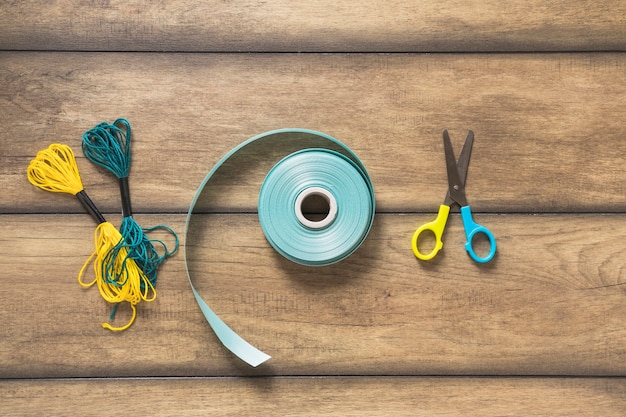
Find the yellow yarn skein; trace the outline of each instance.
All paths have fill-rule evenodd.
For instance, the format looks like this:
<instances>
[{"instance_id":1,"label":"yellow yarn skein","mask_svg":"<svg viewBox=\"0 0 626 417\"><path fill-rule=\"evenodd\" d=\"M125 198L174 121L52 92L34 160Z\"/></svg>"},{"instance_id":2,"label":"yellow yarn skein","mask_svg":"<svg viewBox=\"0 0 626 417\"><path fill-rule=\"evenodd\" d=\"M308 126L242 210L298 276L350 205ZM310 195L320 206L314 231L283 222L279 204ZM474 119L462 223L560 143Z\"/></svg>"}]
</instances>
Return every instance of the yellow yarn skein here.
<instances>
[{"instance_id":1,"label":"yellow yarn skein","mask_svg":"<svg viewBox=\"0 0 626 417\"><path fill-rule=\"evenodd\" d=\"M84 191L74 153L69 146L62 144L51 144L48 148L38 152L36 156L30 163L27 170L28 180L35 186L47 191L71 194L77 196L99 223L95 230L94 239L95 250L84 263L78 275L78 283L84 287L90 287L97 283L101 296L109 303L129 302L132 309L132 317L126 325L119 327L114 327L108 323L101 324L104 328L115 331L125 330L133 323L136 317L136 306L141 300L152 301L156 298L156 291L149 280L137 265L133 259L128 256L128 251L123 247L115 256L112 272L102 267L107 264L111 256L110 250L123 239L119 231L100 214ZM83 278L86 269L93 260L95 277L92 282L84 283ZM144 285L144 291L140 290L142 281Z\"/></svg>"}]
</instances>

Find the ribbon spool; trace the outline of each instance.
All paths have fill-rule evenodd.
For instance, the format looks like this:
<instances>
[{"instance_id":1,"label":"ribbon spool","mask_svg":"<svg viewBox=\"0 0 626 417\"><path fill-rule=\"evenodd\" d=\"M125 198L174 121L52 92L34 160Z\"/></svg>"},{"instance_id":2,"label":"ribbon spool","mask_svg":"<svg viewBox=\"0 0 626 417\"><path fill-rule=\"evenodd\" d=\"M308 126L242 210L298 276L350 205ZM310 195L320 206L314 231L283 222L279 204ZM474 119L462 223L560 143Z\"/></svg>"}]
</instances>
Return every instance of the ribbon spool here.
<instances>
[{"instance_id":1,"label":"ribbon spool","mask_svg":"<svg viewBox=\"0 0 626 417\"><path fill-rule=\"evenodd\" d=\"M190 206L185 227L185 262L190 285L195 298L208 322L218 338L231 352L252 366L257 366L269 359L268 355L248 343L229 327L212 311L193 285L188 247L195 247L188 241L193 214L202 211L201 195L214 188L211 201L220 200L214 190L224 190L223 194L228 194L228 187L219 183L213 184L220 168L242 157L239 165L244 169L259 162L259 149L273 161L262 161L274 165L265 176L258 193L258 211L259 221L266 238L275 250L291 261L308 266L324 266L341 261L357 250L368 234L373 222L375 210L375 200L373 186L364 165L350 149L335 138L319 132L303 129L282 129L264 133L249 139L233 149L218 161L205 178L198 189Z\"/></svg>"},{"instance_id":2,"label":"ribbon spool","mask_svg":"<svg viewBox=\"0 0 626 417\"><path fill-rule=\"evenodd\" d=\"M272 168L264 181L259 194L258 213L261 226L267 239L276 250L288 259L304 265L315 266L332 264L345 258L354 252L364 240L373 220L374 199L371 187L359 166L348 158L337 152L325 149L307 149L287 156Z\"/></svg>"}]
</instances>

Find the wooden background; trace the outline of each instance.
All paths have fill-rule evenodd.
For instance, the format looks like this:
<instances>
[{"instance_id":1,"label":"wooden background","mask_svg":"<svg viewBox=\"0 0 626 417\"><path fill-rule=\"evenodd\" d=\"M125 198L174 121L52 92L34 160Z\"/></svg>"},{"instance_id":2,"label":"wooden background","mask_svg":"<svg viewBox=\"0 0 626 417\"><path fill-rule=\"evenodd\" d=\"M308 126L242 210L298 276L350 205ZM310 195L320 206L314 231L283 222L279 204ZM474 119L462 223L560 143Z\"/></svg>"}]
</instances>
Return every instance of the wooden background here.
<instances>
[{"instance_id":1,"label":"wooden background","mask_svg":"<svg viewBox=\"0 0 626 417\"><path fill-rule=\"evenodd\" d=\"M626 3L621 1L342 1L58 1L5 1L0 4L0 222L2 229L0 252L0 414L5 415L425 415L588 415L619 416L626 415L626 168ZM220 157L247 138L276 128L297 127L319 130L338 138L356 152L369 170L377 193L377 216L370 236L354 255L337 265L314 269L293 265L266 243L255 216L256 175L241 176L221 193L229 192L187 237L199 291L225 322L273 358L257 369L248 366L223 349L203 318L187 282L182 250L161 267L156 302L140 304L137 320L127 332L114 334L99 327L110 311L95 289L85 290L76 283L76 273L92 250L94 224L73 197L44 192L29 185L24 171L35 152L57 141L74 147L87 192L114 225L121 221L117 184L109 173L94 167L80 152L80 134L95 124L126 116L134 131L130 182L135 217L141 225L168 224L183 238L187 210L200 182ZM443 253L432 263L417 262L409 246L415 227L433 218L447 188L440 131L447 128L458 151L469 128L477 134L466 189L477 220L494 231L499 253L489 265L474 264L466 255L460 218L456 210L450 217Z\"/></svg>"}]
</instances>

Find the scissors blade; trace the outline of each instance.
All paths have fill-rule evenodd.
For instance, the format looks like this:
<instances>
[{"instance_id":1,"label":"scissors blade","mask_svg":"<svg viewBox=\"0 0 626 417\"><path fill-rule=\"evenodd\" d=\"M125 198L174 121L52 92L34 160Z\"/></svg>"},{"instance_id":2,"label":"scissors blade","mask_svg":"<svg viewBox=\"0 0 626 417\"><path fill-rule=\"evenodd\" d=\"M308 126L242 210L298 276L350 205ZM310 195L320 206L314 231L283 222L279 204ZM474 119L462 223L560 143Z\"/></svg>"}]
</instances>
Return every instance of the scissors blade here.
<instances>
[{"instance_id":1,"label":"scissors blade","mask_svg":"<svg viewBox=\"0 0 626 417\"><path fill-rule=\"evenodd\" d=\"M464 181L467 173L473 140L473 131L469 132L464 145L458 166L456 160L448 132L444 129L443 134L443 140L448 180L449 187L448 188L449 197L461 206L467 206L467 202L464 191ZM463 175L463 181L461 178Z\"/></svg>"},{"instance_id":2,"label":"scissors blade","mask_svg":"<svg viewBox=\"0 0 626 417\"><path fill-rule=\"evenodd\" d=\"M458 162L457 160L458 171L460 178L461 182L465 187L471 153L474 139L474 133L470 130L468 133L459 157Z\"/></svg>"}]
</instances>

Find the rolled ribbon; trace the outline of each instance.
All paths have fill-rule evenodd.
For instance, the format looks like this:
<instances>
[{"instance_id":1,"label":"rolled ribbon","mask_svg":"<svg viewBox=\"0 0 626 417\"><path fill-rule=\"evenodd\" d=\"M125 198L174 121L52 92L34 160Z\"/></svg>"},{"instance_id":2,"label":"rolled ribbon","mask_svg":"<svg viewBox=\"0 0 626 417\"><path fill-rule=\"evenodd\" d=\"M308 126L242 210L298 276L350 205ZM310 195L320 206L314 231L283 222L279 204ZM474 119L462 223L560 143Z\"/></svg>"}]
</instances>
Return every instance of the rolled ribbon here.
<instances>
[{"instance_id":1,"label":"rolled ribbon","mask_svg":"<svg viewBox=\"0 0 626 417\"><path fill-rule=\"evenodd\" d=\"M259 194L258 213L261 226L267 239L274 248L285 257L297 263L311 266L328 265L344 259L355 251L364 240L373 220L374 199L372 189L363 170L353 161L337 152L325 149L307 149L287 156L272 168L264 181ZM318 207L307 208L307 201L313 201L308 207L318 202Z\"/></svg>"},{"instance_id":2,"label":"rolled ribbon","mask_svg":"<svg viewBox=\"0 0 626 417\"><path fill-rule=\"evenodd\" d=\"M219 160L202 182L190 206L185 227L186 242L192 215L202 192L219 168L241 150L253 143L267 142L267 146L275 146L288 139L298 138L294 150L278 162L267 174L259 192L258 209L259 221L267 239L276 250L288 259L304 265L317 266L332 264L344 259L357 250L368 234L373 222L375 210L375 200L373 187L367 171L357 156L345 145L336 139L323 133L304 129L281 129L264 133L251 138L237 146ZM224 346L245 362L256 367L271 357L251 345L229 327L213 312L194 287L190 271L186 244L184 257L189 281L193 294L210 326ZM317 215L312 216L308 207L317 203L319 207Z\"/></svg>"}]
</instances>

